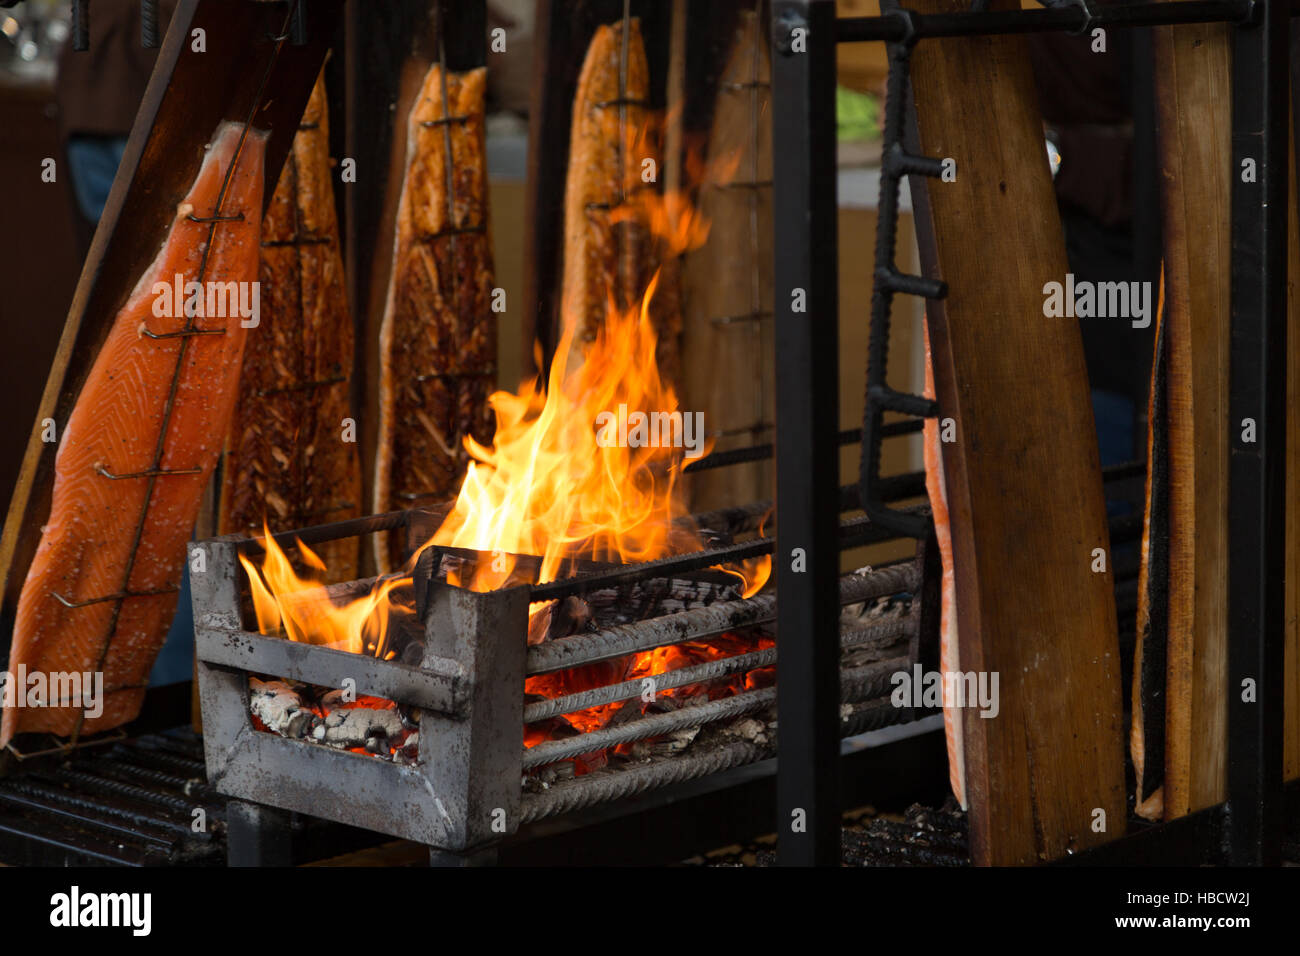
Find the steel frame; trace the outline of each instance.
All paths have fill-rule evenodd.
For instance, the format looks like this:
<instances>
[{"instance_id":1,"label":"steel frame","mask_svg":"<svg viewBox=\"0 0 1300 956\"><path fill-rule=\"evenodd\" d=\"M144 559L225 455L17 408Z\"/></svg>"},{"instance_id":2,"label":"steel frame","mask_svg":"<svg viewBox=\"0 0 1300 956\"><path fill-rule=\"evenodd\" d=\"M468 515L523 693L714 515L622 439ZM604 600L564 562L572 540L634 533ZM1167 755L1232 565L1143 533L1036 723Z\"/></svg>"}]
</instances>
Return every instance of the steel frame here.
<instances>
[{"instance_id":1,"label":"steel frame","mask_svg":"<svg viewBox=\"0 0 1300 956\"><path fill-rule=\"evenodd\" d=\"M1235 426L1229 485L1229 654L1228 799L1218 807L1130 836L1075 858L1081 862L1218 862L1274 865L1279 859L1284 802L1282 747L1284 720L1282 695L1286 398L1287 132L1292 0L1204 0L1091 7L1086 0L1042 10L918 14L901 8L883 16L835 19L835 0L773 0L773 141L779 143L774 169L777 400L777 563L779 632L788 636L778 660L780 757L778 761L779 860L784 864L840 864L836 711L838 707L833 593L840 553L830 489L836 488L837 212L834 127L837 42L879 40L910 45L925 38L1209 22L1235 23L1232 121L1233 169L1248 157L1257 164L1253 183L1235 175L1232 196L1230 420L1254 420L1258 440L1245 444ZM1257 688L1253 701L1242 701L1243 681Z\"/></svg>"}]
</instances>

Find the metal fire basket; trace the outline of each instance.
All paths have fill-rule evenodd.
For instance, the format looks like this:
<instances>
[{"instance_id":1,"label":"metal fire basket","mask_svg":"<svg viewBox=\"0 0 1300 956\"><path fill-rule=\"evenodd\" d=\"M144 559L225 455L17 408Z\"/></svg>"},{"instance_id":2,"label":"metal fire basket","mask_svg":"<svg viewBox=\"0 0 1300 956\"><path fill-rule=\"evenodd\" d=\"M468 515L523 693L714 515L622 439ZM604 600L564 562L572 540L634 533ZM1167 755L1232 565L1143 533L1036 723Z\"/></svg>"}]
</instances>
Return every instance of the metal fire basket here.
<instances>
[{"instance_id":1,"label":"metal fire basket","mask_svg":"<svg viewBox=\"0 0 1300 956\"><path fill-rule=\"evenodd\" d=\"M599 705L633 699L642 693L641 681L625 681L525 706L524 677L564 670L770 622L777 616L774 594L728 599L528 646L529 602L674 577L771 549L771 539L761 538L636 565L619 566L557 581L478 593L414 574L424 638L423 656L418 666L260 634L244 626L244 574L237 555L261 551L261 539L228 536L199 543L204 571L192 574L198 669L209 783L227 796L379 831L457 854L497 840L534 821L714 773L773 756L772 743L717 734L703 747L698 740L685 753L653 757L527 789L522 784L529 770L617 746L765 711L776 701L776 688L764 687L651 715L523 748L523 726ZM357 695L375 695L419 710L419 759L411 766L256 729L251 719L249 677L263 674L334 689L351 677ZM896 612L842 628L842 648L882 647L868 664L841 669L842 736L920 717L922 710L891 705L891 675L909 669L921 654L923 553L917 559L845 576L839 585L842 606L906 593L916 599L897 603ZM274 536L284 549L366 533L404 531L409 542L428 540L430 514L417 510L355 520ZM655 676L659 688L670 688L747 672L776 663L775 647L684 666ZM365 594L371 579L330 586L332 593ZM752 525L748 509L701 518ZM848 520L845 540L879 538Z\"/></svg>"}]
</instances>

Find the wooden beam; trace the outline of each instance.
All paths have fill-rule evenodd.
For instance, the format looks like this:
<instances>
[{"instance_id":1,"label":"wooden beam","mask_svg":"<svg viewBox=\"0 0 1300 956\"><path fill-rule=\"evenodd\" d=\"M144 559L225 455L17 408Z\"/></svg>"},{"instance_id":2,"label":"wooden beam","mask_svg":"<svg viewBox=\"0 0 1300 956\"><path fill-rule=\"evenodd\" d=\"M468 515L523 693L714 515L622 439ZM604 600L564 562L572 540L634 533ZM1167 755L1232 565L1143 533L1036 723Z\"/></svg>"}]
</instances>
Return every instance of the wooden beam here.
<instances>
[{"instance_id":1,"label":"wooden beam","mask_svg":"<svg viewBox=\"0 0 1300 956\"><path fill-rule=\"evenodd\" d=\"M1169 503L1169 582L1164 813L1166 820L1221 802L1225 797L1226 773L1228 410L1228 366L1230 297L1231 27L1219 23L1154 28L1159 159L1164 231L1165 328L1168 369Z\"/></svg>"},{"instance_id":2,"label":"wooden beam","mask_svg":"<svg viewBox=\"0 0 1300 956\"><path fill-rule=\"evenodd\" d=\"M957 421L957 441L942 446L953 537L961 667L999 676L1000 712L987 720L972 706L964 710L972 857L977 864L1030 864L1122 836L1126 826L1116 615L1102 484L1080 332L1075 318L1045 316L1045 283L1065 282L1068 268L1029 60L1023 37L1005 36L925 40L915 49L912 76L922 153L956 160L956 181L913 184L925 272L949 283L948 300L929 304L928 316L940 413ZM921 13L967 10L967 0L913 0ZM1098 548L1106 554L1106 571L1094 571Z\"/></svg>"}]
</instances>

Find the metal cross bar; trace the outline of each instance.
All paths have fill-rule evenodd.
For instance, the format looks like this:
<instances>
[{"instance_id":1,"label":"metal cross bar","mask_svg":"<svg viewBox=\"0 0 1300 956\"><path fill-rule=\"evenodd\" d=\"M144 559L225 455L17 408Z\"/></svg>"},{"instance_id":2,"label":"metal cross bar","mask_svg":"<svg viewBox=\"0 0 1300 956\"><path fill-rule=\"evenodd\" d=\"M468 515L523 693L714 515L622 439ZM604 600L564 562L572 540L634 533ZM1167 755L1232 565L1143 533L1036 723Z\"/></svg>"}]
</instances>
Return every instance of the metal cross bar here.
<instances>
[{"instance_id":1,"label":"metal cross bar","mask_svg":"<svg viewBox=\"0 0 1300 956\"><path fill-rule=\"evenodd\" d=\"M920 14L911 12L907 21L891 16L842 18L836 25L836 39L840 42L878 41L897 42L927 38L1021 33L1079 31L1087 27L1129 27L1216 22L1244 23L1255 15L1264 0L1180 0L1176 2L1152 4L1117 4L1092 7L1088 12L1078 5L1048 9Z\"/></svg>"}]
</instances>

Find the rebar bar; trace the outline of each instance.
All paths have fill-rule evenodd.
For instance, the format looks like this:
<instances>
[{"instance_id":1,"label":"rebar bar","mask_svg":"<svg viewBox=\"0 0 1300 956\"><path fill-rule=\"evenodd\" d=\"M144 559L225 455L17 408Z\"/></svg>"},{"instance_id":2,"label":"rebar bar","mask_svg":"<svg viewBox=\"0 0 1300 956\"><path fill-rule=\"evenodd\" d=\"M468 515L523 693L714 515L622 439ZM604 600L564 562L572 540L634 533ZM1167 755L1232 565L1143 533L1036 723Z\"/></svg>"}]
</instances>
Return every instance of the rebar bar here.
<instances>
[{"instance_id":1,"label":"rebar bar","mask_svg":"<svg viewBox=\"0 0 1300 956\"><path fill-rule=\"evenodd\" d=\"M671 644L675 644L775 620L776 594L762 594L754 597L671 614L645 621L608 628L594 634L570 637L544 643L529 649L526 673L532 675L566 669ZM875 599L896 593L913 591L920 586L919 573L912 561L880 568L866 574L846 575L840 582L840 603L846 604Z\"/></svg>"}]
</instances>

